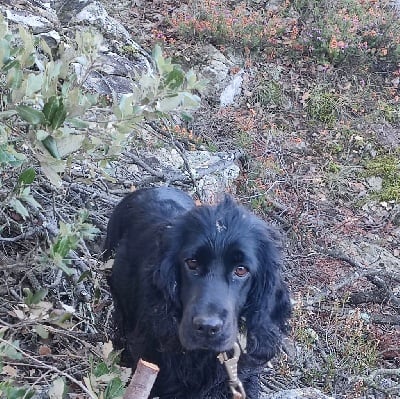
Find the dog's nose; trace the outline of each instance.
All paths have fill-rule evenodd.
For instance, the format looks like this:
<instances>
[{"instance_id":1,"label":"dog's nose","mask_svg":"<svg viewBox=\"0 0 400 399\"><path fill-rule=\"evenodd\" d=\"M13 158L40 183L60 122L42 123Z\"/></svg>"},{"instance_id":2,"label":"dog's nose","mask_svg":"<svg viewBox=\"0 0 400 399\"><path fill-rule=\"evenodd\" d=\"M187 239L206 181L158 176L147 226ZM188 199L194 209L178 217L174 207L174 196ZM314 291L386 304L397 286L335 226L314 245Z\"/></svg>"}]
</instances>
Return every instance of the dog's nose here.
<instances>
[{"instance_id":1,"label":"dog's nose","mask_svg":"<svg viewBox=\"0 0 400 399\"><path fill-rule=\"evenodd\" d=\"M211 316L211 317L210 317L197 316L193 318L193 326L197 333L206 336L213 336L217 334L221 331L223 324L222 320L220 318Z\"/></svg>"}]
</instances>

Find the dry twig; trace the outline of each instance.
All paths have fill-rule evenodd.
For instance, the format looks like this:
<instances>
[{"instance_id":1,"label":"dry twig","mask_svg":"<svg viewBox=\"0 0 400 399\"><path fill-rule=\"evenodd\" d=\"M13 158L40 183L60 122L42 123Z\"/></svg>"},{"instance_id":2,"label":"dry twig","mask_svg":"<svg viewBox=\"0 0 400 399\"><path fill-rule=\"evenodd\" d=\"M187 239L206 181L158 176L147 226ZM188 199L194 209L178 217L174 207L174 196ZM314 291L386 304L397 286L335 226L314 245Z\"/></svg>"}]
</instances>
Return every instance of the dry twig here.
<instances>
[{"instance_id":1,"label":"dry twig","mask_svg":"<svg viewBox=\"0 0 400 399\"><path fill-rule=\"evenodd\" d=\"M123 399L147 399L149 395L156 378L159 371L158 366L139 359L136 370L125 392Z\"/></svg>"}]
</instances>

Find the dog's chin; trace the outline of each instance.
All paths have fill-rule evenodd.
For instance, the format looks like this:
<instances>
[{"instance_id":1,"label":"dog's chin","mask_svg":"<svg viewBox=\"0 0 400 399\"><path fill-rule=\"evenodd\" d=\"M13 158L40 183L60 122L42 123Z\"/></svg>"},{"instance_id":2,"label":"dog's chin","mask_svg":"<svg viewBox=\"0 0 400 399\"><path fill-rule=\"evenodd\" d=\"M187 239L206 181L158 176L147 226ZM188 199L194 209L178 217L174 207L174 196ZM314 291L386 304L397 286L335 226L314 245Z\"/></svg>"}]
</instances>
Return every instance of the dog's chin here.
<instances>
[{"instance_id":1,"label":"dog's chin","mask_svg":"<svg viewBox=\"0 0 400 399\"><path fill-rule=\"evenodd\" d=\"M237 335L233 336L226 337L204 338L199 337L189 334L180 334L179 336L181 344L187 350L193 351L194 350L205 350L217 353L228 351L232 349L237 339Z\"/></svg>"}]
</instances>

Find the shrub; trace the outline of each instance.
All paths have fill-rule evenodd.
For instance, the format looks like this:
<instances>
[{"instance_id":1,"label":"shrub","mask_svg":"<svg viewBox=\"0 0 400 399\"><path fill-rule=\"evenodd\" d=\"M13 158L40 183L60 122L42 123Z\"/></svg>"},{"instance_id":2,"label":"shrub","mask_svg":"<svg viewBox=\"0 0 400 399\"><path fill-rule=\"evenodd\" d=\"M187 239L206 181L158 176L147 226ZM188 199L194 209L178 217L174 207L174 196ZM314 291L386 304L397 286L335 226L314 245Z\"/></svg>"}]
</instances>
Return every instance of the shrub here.
<instances>
[{"instance_id":1,"label":"shrub","mask_svg":"<svg viewBox=\"0 0 400 399\"><path fill-rule=\"evenodd\" d=\"M321 62L329 62L335 64L346 62L364 62L368 64L382 60L391 60L395 62L400 54L400 25L398 17L388 1L364 0L338 0L332 7L332 2L325 0L294 0L293 5L299 14L300 29L299 42L308 54L316 57Z\"/></svg>"},{"instance_id":2,"label":"shrub","mask_svg":"<svg viewBox=\"0 0 400 399\"><path fill-rule=\"evenodd\" d=\"M25 218L29 214L23 203L29 203L34 209L40 206L31 195L29 186L35 178L37 172L44 174L56 188L62 184L62 175L73 162L88 161L97 164L116 157L132 137L139 123L145 120L167 117L172 113L181 113L186 117L186 112L198 107L200 98L192 92L203 87L192 71L185 73L179 66L164 58L159 47L154 48L153 58L157 73L146 73L136 76L133 93L122 94L120 101L113 97L111 106L104 107L104 99L83 89L84 80L96 66L96 61L102 41L101 36L89 30L77 33L74 41L69 44L61 43L58 50L59 58L54 58L52 52L45 42L32 35L21 26L15 35L8 28L6 21L0 15L0 80L4 83L0 90L2 108L0 114L0 171L19 170L31 166L15 177L12 192L0 201L4 205L11 207Z\"/></svg>"},{"instance_id":3,"label":"shrub","mask_svg":"<svg viewBox=\"0 0 400 399\"><path fill-rule=\"evenodd\" d=\"M178 13L175 17L170 19L170 25L181 35L185 37L198 39L210 42L216 45L228 45L237 48L244 48L258 50L274 45L278 39L282 40L293 35L292 29L295 24L295 20L291 18L286 18L276 13L259 10L253 10L247 7L247 2L238 2L232 5L232 2L224 1L205 0L198 2L192 2L187 11Z\"/></svg>"}]
</instances>

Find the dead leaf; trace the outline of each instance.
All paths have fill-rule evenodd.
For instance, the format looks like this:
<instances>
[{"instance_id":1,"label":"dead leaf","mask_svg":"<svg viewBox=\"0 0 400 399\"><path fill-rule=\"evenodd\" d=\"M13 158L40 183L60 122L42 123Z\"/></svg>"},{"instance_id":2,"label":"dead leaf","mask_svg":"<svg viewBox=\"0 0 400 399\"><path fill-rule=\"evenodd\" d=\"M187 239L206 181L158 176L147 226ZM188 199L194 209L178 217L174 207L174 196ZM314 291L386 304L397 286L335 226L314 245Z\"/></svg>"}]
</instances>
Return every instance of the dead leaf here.
<instances>
[{"instance_id":1,"label":"dead leaf","mask_svg":"<svg viewBox=\"0 0 400 399\"><path fill-rule=\"evenodd\" d=\"M104 262L99 266L100 270L111 270L113 266L114 262L114 259L109 259L108 261Z\"/></svg>"},{"instance_id":2,"label":"dead leaf","mask_svg":"<svg viewBox=\"0 0 400 399\"><path fill-rule=\"evenodd\" d=\"M48 393L50 399L62 399L64 395L65 389L65 383L63 379L62 378L58 378L53 381Z\"/></svg>"},{"instance_id":3,"label":"dead leaf","mask_svg":"<svg viewBox=\"0 0 400 399\"><path fill-rule=\"evenodd\" d=\"M40 346L38 351L39 355L43 356L47 356L51 354L52 352L49 346L45 345L42 345Z\"/></svg>"},{"instance_id":4,"label":"dead leaf","mask_svg":"<svg viewBox=\"0 0 400 399\"><path fill-rule=\"evenodd\" d=\"M5 365L4 367L3 365L2 372L0 373L5 374L10 377L16 377L18 373L17 369L8 365Z\"/></svg>"},{"instance_id":5,"label":"dead leaf","mask_svg":"<svg viewBox=\"0 0 400 399\"><path fill-rule=\"evenodd\" d=\"M13 311L9 312L12 316L16 317L21 320L22 320L26 319L26 315L25 314L22 310L14 308Z\"/></svg>"},{"instance_id":6,"label":"dead leaf","mask_svg":"<svg viewBox=\"0 0 400 399\"><path fill-rule=\"evenodd\" d=\"M109 341L103 344L101 349L103 358L105 360L107 360L110 354L113 350L113 346L111 341Z\"/></svg>"}]
</instances>

